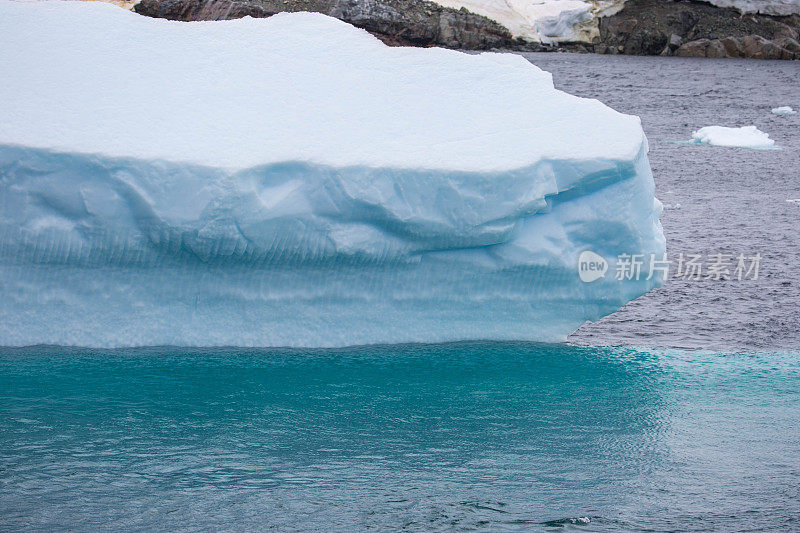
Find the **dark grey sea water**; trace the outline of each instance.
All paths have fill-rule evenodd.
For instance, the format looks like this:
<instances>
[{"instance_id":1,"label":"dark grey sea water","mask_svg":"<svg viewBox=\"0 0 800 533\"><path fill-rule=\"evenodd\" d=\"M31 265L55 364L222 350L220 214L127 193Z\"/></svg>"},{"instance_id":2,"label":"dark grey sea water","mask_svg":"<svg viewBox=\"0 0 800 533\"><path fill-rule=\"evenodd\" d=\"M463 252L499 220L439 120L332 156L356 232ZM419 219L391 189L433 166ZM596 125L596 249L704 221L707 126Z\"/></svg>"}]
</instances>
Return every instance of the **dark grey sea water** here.
<instances>
[{"instance_id":1,"label":"dark grey sea water","mask_svg":"<svg viewBox=\"0 0 800 533\"><path fill-rule=\"evenodd\" d=\"M697 281L672 278L664 287L645 296L598 323L585 326L570 339L578 344L623 344L720 349L768 349L800 347L800 202L786 202L800 197L800 114L784 117L770 114L773 107L788 105L800 110L800 62L553 54L527 54L531 62L552 73L556 87L576 95L596 98L619 111L640 116L650 144L650 158L659 199L667 206L662 217L669 259L676 259L681 254L761 254L759 280ZM736 127L754 125L771 136L782 149L777 151L681 145L674 142L689 140L693 131L711 125Z\"/></svg>"},{"instance_id":2,"label":"dark grey sea water","mask_svg":"<svg viewBox=\"0 0 800 533\"><path fill-rule=\"evenodd\" d=\"M658 195L669 207L662 216L670 253L762 254L759 280L694 281L675 279L599 323L584 326L567 344L484 343L367 347L332 350L196 350L161 348L105 351L54 347L0 348L0 531L156 531L272 530L277 531L800 531L800 294L797 277L800 205L785 200L800 198L800 115L776 118L769 109L784 104L800 109L800 63L534 54L530 59L553 73L558 88L599 99L622 111L640 115L649 138ZM680 145L696 128L714 124L733 126L754 124L771 135L783 150L761 151Z\"/></svg>"}]
</instances>

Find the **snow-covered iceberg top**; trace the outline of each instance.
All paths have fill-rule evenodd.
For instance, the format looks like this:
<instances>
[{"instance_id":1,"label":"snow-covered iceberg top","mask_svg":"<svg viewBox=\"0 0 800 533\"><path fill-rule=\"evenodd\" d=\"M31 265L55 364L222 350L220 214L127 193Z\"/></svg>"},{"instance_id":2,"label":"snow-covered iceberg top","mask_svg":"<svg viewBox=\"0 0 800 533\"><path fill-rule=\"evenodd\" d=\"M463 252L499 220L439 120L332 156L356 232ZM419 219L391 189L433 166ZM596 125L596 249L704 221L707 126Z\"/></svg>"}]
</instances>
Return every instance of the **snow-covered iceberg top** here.
<instances>
[{"instance_id":1,"label":"snow-covered iceberg top","mask_svg":"<svg viewBox=\"0 0 800 533\"><path fill-rule=\"evenodd\" d=\"M748 126L736 128L732 127L714 126L706 126L692 133L693 138L695 142L709 145L725 147L762 148L770 148L774 146L774 140L770 139L768 134L759 130L754 126Z\"/></svg>"},{"instance_id":2,"label":"snow-covered iceberg top","mask_svg":"<svg viewBox=\"0 0 800 533\"><path fill-rule=\"evenodd\" d=\"M318 13L282 13L263 20L247 18L224 23L194 24L153 20L104 4L77 2L48 2L33 4L6 2L1 6L0 63L7 74L0 88L0 142L65 151L185 162L233 169L298 160L330 165L481 171L508 170L532 165L544 159L595 158L632 159L644 139L638 118L618 113L595 100L581 99L553 89L551 76L517 55L487 53L473 56L445 49L389 48L365 31Z\"/></svg>"},{"instance_id":3,"label":"snow-covered iceberg top","mask_svg":"<svg viewBox=\"0 0 800 533\"><path fill-rule=\"evenodd\" d=\"M326 16L304 13L222 22L180 23L142 17L104 3L0 3L0 65L9 75L0 86L0 305L0 345L47 343L93 346L159 345L326 346L387 342L499 339L561 340L583 323L611 312L660 283L659 276L647 278L647 257L665 250L646 145L638 118L617 113L595 100L577 98L554 89L550 75L515 55L470 55L447 50L387 47L365 32ZM608 275L585 284L579 277L578 258L588 251L607 261ZM645 260L641 277L614 279L615 257L639 253Z\"/></svg>"}]
</instances>

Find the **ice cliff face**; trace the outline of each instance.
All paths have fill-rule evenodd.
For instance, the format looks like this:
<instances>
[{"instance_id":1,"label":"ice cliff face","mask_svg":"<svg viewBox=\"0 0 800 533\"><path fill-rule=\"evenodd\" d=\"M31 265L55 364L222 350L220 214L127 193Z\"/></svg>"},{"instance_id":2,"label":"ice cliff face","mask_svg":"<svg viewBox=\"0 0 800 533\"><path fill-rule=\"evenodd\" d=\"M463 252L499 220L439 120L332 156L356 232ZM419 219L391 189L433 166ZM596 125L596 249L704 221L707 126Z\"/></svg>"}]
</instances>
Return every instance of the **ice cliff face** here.
<instances>
[{"instance_id":1,"label":"ice cliff face","mask_svg":"<svg viewBox=\"0 0 800 533\"><path fill-rule=\"evenodd\" d=\"M141 17L102 3L0 3L0 68L13 73L0 89L0 255L0 346L45 343L93 346L169 345L314 346L485 338L559 341L587 320L595 320L659 284L659 277L617 281L612 274L618 254L660 254L665 250L645 140L637 117L622 115L597 102L555 91L550 76L516 55L470 55L439 49L388 48L365 32L328 17L305 13L213 23L176 23ZM587 249L609 259L611 274L590 284L578 279L577 257Z\"/></svg>"}]
</instances>

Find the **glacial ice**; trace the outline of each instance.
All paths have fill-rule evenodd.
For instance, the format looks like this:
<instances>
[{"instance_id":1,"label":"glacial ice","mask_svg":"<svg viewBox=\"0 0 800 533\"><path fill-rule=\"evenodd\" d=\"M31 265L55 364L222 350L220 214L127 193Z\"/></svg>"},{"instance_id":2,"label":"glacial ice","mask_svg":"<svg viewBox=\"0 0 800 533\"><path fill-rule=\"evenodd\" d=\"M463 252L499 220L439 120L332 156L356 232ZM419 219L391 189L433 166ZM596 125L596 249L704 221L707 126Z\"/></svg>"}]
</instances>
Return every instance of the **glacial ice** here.
<instances>
[{"instance_id":1,"label":"glacial ice","mask_svg":"<svg viewBox=\"0 0 800 533\"><path fill-rule=\"evenodd\" d=\"M774 140L770 139L768 134L757 129L756 126L747 126L738 128L717 126L706 126L692 133L694 142L698 143L724 147L736 147L760 149L767 148L772 148L774 145Z\"/></svg>"},{"instance_id":2,"label":"glacial ice","mask_svg":"<svg viewBox=\"0 0 800 533\"><path fill-rule=\"evenodd\" d=\"M90 2L0 3L0 68L15 73L0 84L0 341L0 345L56 344L107 347L146 345L324 346L473 339L563 340L586 320L596 320L662 283L661 277L614 278L619 254L641 254L645 258L665 252L644 134L638 118L554 89L551 76L516 55L489 53L474 55L439 49L389 48L364 31L323 15L299 13L221 22L180 23L142 17L107 4ZM580 282L576 258L588 249L608 260L608 275L591 283Z\"/></svg>"},{"instance_id":3,"label":"glacial ice","mask_svg":"<svg viewBox=\"0 0 800 533\"><path fill-rule=\"evenodd\" d=\"M592 42L592 38L599 35L598 24L600 18L612 15L624 8L626 0L435 0L438 4L456 9L465 8L474 13L485 16L503 25L516 37L520 37L530 41L550 43L554 42L573 41ZM742 14L754 13L781 16L800 14L800 0L703 0L718 7L738 9ZM666 2L671 0L660 0Z\"/></svg>"},{"instance_id":4,"label":"glacial ice","mask_svg":"<svg viewBox=\"0 0 800 533\"><path fill-rule=\"evenodd\" d=\"M574 28L577 24L592 19L593 2L581 0L545 0L541 1L519 0L435 0L438 4L456 9L465 8L474 13L485 16L503 25L515 36L538 42L554 42L576 40Z\"/></svg>"}]
</instances>

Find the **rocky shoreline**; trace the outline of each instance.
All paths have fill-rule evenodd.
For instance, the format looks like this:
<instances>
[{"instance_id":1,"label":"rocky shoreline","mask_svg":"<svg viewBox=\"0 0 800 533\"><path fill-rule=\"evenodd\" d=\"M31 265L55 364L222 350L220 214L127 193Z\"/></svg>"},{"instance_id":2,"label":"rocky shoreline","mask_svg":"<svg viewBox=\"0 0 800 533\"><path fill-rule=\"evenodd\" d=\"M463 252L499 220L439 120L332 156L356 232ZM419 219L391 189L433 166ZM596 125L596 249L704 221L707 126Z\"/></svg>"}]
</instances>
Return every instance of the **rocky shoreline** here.
<instances>
[{"instance_id":1,"label":"rocky shoreline","mask_svg":"<svg viewBox=\"0 0 800 533\"><path fill-rule=\"evenodd\" d=\"M433 2L400 0L142 0L133 10L147 16L183 21L232 19L246 16L265 17L288 11L312 11L326 14L365 29L390 45L433 46L474 50L565 51L617 54L723 58L800 59L800 15L780 16L757 14L743 14L734 8L723 8L693 0L628 0L616 14L598 19L599 33L591 43L575 42L548 44L513 38L508 29L494 21L463 9L447 8Z\"/></svg>"},{"instance_id":2,"label":"rocky shoreline","mask_svg":"<svg viewBox=\"0 0 800 533\"><path fill-rule=\"evenodd\" d=\"M143 0L133 8L138 13L147 16L185 21L234 19L246 16L257 17L268 17L281 12L311 11L329 15L369 31L387 44L401 46L437 46L462 49L483 50L508 47L516 44L508 30L499 24L485 17L462 10L446 8L429 1L387 0Z\"/></svg>"},{"instance_id":3,"label":"rocky shoreline","mask_svg":"<svg viewBox=\"0 0 800 533\"><path fill-rule=\"evenodd\" d=\"M621 53L637 55L670 55L700 57L722 57L772 59L800 59L800 45L798 41L800 26L800 16L796 15L780 17L776 16L752 14L744 15L732 8L721 8L699 2L666 2L662 0L637 0L626 3L625 7L617 15L600 19L600 40L593 45L593 51L599 53Z\"/></svg>"}]
</instances>

